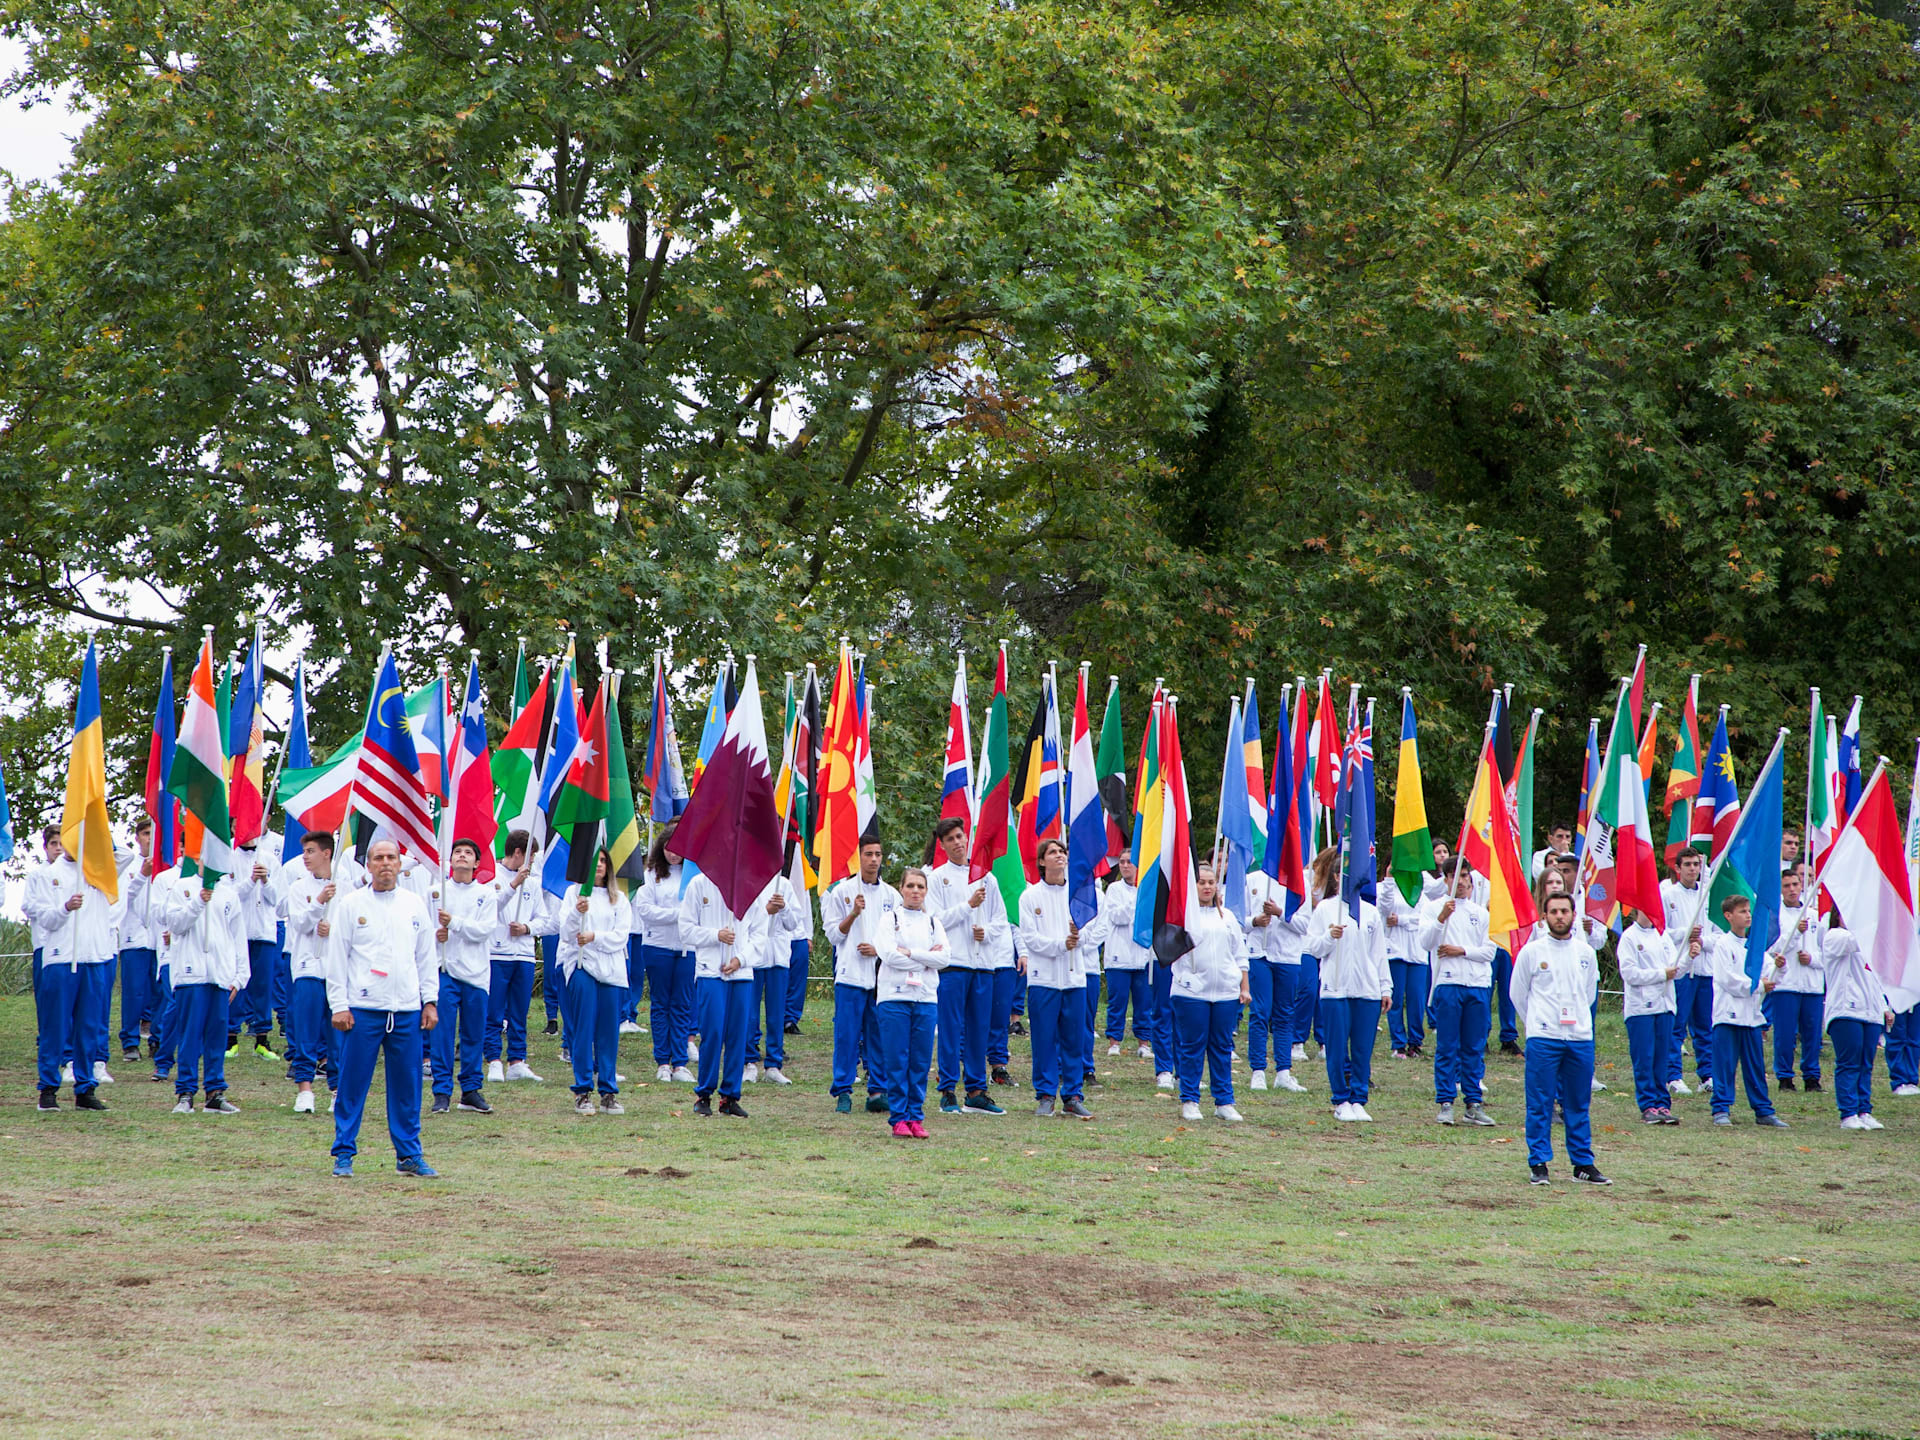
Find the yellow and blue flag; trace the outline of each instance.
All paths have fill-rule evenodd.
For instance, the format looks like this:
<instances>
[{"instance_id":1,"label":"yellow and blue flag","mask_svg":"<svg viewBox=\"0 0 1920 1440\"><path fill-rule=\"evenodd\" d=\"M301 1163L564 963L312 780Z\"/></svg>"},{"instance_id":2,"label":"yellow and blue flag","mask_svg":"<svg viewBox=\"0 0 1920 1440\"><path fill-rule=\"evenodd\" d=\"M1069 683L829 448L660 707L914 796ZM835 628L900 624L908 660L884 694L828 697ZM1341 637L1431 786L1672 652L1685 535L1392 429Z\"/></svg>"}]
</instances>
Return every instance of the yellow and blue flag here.
<instances>
[{"instance_id":1,"label":"yellow and blue flag","mask_svg":"<svg viewBox=\"0 0 1920 1440\"><path fill-rule=\"evenodd\" d=\"M95 646L89 641L76 706L61 832L62 847L79 861L83 881L117 902L119 893L118 874L107 808L103 728Z\"/></svg>"}]
</instances>

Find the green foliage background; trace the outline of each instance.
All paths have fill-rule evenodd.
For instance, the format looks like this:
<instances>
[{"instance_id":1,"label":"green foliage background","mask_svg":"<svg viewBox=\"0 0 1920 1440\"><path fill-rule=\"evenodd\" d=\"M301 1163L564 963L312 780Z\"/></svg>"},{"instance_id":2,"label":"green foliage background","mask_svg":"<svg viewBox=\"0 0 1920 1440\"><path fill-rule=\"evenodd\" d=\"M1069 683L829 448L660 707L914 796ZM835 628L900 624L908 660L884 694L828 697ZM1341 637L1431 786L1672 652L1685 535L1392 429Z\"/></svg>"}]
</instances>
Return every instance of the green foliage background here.
<instances>
[{"instance_id":1,"label":"green foliage background","mask_svg":"<svg viewBox=\"0 0 1920 1440\"><path fill-rule=\"evenodd\" d=\"M30 44L16 97L67 90L92 119L60 181L12 188L0 232L0 583L15 620L0 647L0 749L23 824L54 804L75 623L101 628L117 787L135 789L161 643L187 652L210 622L226 645L256 611L313 665L316 743L342 738L384 638L418 677L475 645L503 703L517 634L554 653L567 626L633 670L671 642L688 738L719 655L754 651L769 687L853 635L878 682L882 818L903 839L931 817L953 651L968 653L981 714L995 640L1008 638L1021 718L1047 659L1120 675L1133 735L1154 675L1183 696L1194 791L1210 795L1230 691L1257 675L1270 727L1282 681L1325 666L1380 698L1384 784L1399 686L1415 687L1435 826L1452 825L1493 684L1544 713L1540 814L1571 812L1585 730L1642 641L1669 717L1696 670L1705 708L1730 703L1745 766L1804 711L1807 686L1868 695L1867 744L1897 757L1920 727L1911 616L1920 592L1915 196L1920 88L1908 9L1813 0L1377 6L1334 0L734 3L0 0L0 29Z\"/></svg>"}]
</instances>

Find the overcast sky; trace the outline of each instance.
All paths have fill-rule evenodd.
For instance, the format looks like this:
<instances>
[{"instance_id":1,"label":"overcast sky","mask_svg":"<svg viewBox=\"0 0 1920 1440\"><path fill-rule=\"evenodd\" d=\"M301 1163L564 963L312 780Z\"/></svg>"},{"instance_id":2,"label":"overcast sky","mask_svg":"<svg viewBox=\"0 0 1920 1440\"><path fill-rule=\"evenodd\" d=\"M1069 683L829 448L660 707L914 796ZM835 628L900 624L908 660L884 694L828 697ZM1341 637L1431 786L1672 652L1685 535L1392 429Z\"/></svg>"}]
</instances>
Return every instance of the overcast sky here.
<instances>
[{"instance_id":1,"label":"overcast sky","mask_svg":"<svg viewBox=\"0 0 1920 1440\"><path fill-rule=\"evenodd\" d=\"M0 167L19 180L51 180L69 156L72 136L79 130L79 119L62 104L40 104L23 110L18 100L0 101ZM23 62L24 48L18 41L0 38L0 75L12 76Z\"/></svg>"}]
</instances>

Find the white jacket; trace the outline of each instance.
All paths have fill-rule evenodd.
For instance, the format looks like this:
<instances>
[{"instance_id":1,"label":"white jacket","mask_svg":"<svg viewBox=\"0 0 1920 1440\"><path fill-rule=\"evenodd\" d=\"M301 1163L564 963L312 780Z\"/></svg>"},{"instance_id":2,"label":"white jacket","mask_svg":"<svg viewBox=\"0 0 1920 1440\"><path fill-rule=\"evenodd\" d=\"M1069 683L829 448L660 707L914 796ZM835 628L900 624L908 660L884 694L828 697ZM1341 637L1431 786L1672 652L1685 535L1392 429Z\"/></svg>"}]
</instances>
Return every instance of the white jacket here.
<instances>
[{"instance_id":1,"label":"white jacket","mask_svg":"<svg viewBox=\"0 0 1920 1440\"><path fill-rule=\"evenodd\" d=\"M258 846L235 852L235 883L242 903L246 938L250 941L275 941L278 937L277 925L280 918L280 895L278 887L281 865L277 858L281 848L281 837L269 833L262 836ZM251 877L256 857L266 872L266 878L257 882Z\"/></svg>"},{"instance_id":2,"label":"white jacket","mask_svg":"<svg viewBox=\"0 0 1920 1440\"><path fill-rule=\"evenodd\" d=\"M1237 919L1222 907L1204 908L1196 905L1189 910L1186 929L1194 947L1176 959L1171 968L1171 994L1175 997L1210 1002L1240 1000L1242 981L1249 969L1247 938Z\"/></svg>"},{"instance_id":3,"label":"white jacket","mask_svg":"<svg viewBox=\"0 0 1920 1440\"><path fill-rule=\"evenodd\" d=\"M1787 965L1777 973L1776 993L1822 994L1825 988L1823 940L1829 922L1818 915L1814 905L1789 905L1782 902L1780 909L1780 936L1770 952L1786 955ZM1804 953L1808 958L1804 964L1799 957Z\"/></svg>"},{"instance_id":4,"label":"white jacket","mask_svg":"<svg viewBox=\"0 0 1920 1440\"><path fill-rule=\"evenodd\" d=\"M1722 919L1713 910L1711 899L1702 906L1703 892L1699 885L1689 890L1671 878L1660 883L1666 922L1666 933L1681 967L1681 975L1709 979L1713 973L1711 940ZM1702 950L1698 957L1689 957L1688 931L1696 923L1700 925ZM1700 910L1698 921L1694 919L1696 908Z\"/></svg>"},{"instance_id":5,"label":"white jacket","mask_svg":"<svg viewBox=\"0 0 1920 1440\"><path fill-rule=\"evenodd\" d=\"M757 969L789 968L792 942L806 936L811 932L811 912L806 897L797 891L789 875L777 875L756 902L764 925L764 935L760 948L753 953L751 967ZM767 913L766 906L776 894L784 901L784 908L776 914Z\"/></svg>"},{"instance_id":6,"label":"white jacket","mask_svg":"<svg viewBox=\"0 0 1920 1440\"><path fill-rule=\"evenodd\" d=\"M506 962L535 960L537 956L540 927L552 900L541 887L538 877L531 875L516 889L512 873L500 866L491 885L496 901L495 916L488 947L489 959ZM514 923L528 927L528 934L514 937L509 931ZM557 918L547 932L557 934Z\"/></svg>"},{"instance_id":7,"label":"white jacket","mask_svg":"<svg viewBox=\"0 0 1920 1440\"><path fill-rule=\"evenodd\" d=\"M1080 930L1071 948L1067 945L1070 924L1069 893L1065 884L1054 886L1043 881L1027 888L1020 900L1019 939L1022 957L1026 960L1028 985L1051 989L1084 989L1088 959L1099 942L1099 917Z\"/></svg>"},{"instance_id":8,"label":"white jacket","mask_svg":"<svg viewBox=\"0 0 1920 1440\"><path fill-rule=\"evenodd\" d=\"M1248 917L1247 942L1250 956L1257 956L1275 964L1298 965L1301 961L1305 938L1311 919L1311 907L1302 904L1290 918L1284 912L1288 896L1276 881L1261 871L1248 878ZM1264 925L1257 923L1262 915L1264 903L1270 899L1283 913L1268 918Z\"/></svg>"},{"instance_id":9,"label":"white jacket","mask_svg":"<svg viewBox=\"0 0 1920 1440\"><path fill-rule=\"evenodd\" d=\"M499 897L491 883L478 881L460 882L449 879L444 886L441 907L448 915L447 940L439 948L440 965L448 975L467 984L488 989L491 979L491 947L497 923Z\"/></svg>"},{"instance_id":10,"label":"white jacket","mask_svg":"<svg viewBox=\"0 0 1920 1440\"><path fill-rule=\"evenodd\" d=\"M318 898L330 884L335 887L336 898L343 897L350 887L339 879L322 879L314 876L301 865L297 877L283 871L278 890L281 897L281 908L287 927L287 951L292 979L315 978L326 980L329 940L319 936L318 925L327 918L327 906Z\"/></svg>"},{"instance_id":11,"label":"white jacket","mask_svg":"<svg viewBox=\"0 0 1920 1440\"><path fill-rule=\"evenodd\" d=\"M1623 1018L1676 1012L1675 984L1667 975L1668 968L1676 964L1672 944L1664 930L1632 923L1624 928L1616 943L1616 956L1623 985Z\"/></svg>"},{"instance_id":12,"label":"white jacket","mask_svg":"<svg viewBox=\"0 0 1920 1440\"><path fill-rule=\"evenodd\" d=\"M1576 934L1558 940L1549 935L1528 941L1514 961L1509 995L1529 1038L1589 1041L1593 1039L1592 1010L1598 991L1598 965L1594 948Z\"/></svg>"},{"instance_id":13,"label":"white jacket","mask_svg":"<svg viewBox=\"0 0 1920 1440\"><path fill-rule=\"evenodd\" d=\"M118 954L119 930L127 893L123 887L120 899L112 901L97 887L82 882L79 868L73 860L64 857L29 872L22 904L30 923L35 948L41 950L42 966L104 963ZM80 893L83 903L73 912L64 908L73 894Z\"/></svg>"},{"instance_id":14,"label":"white jacket","mask_svg":"<svg viewBox=\"0 0 1920 1440\"><path fill-rule=\"evenodd\" d=\"M1382 918L1385 942L1389 959L1418 964L1431 964L1433 959L1419 939L1421 921L1419 906L1407 902L1391 874L1379 878L1376 888L1376 904Z\"/></svg>"},{"instance_id":15,"label":"white jacket","mask_svg":"<svg viewBox=\"0 0 1920 1440\"><path fill-rule=\"evenodd\" d=\"M1424 900L1419 910L1415 941L1420 950L1431 955L1433 986L1450 985L1484 990L1493 984L1493 967L1498 947L1489 934L1490 915L1484 906L1470 899L1456 901L1452 913L1444 923L1439 918L1449 898L1443 895ZM1461 956L1442 956L1437 953L1442 944L1460 946L1466 953Z\"/></svg>"},{"instance_id":16,"label":"white jacket","mask_svg":"<svg viewBox=\"0 0 1920 1440\"><path fill-rule=\"evenodd\" d=\"M919 1004L936 1004L938 999L938 972L949 963L948 933L942 922L927 910L908 909L903 905L892 912L892 937L882 949L878 971L876 1002L902 1001Z\"/></svg>"},{"instance_id":17,"label":"white jacket","mask_svg":"<svg viewBox=\"0 0 1920 1440\"><path fill-rule=\"evenodd\" d=\"M1349 915L1341 896L1333 895L1315 905L1303 949L1320 960L1320 996L1335 999L1357 998L1379 1000L1391 997L1392 988L1383 927L1376 906L1359 900L1357 917ZM1337 941L1330 932L1335 925L1344 929Z\"/></svg>"},{"instance_id":18,"label":"white jacket","mask_svg":"<svg viewBox=\"0 0 1920 1440\"><path fill-rule=\"evenodd\" d=\"M737 982L753 980L754 959L766 949L768 922L765 903L781 880L776 876L746 907L745 915L732 917L716 885L707 875L697 873L691 880L681 901L678 931L682 944L694 951L696 978L719 978ZM742 963L730 973L722 974L723 965L736 958ZM721 928L731 931L734 939L724 943L718 938Z\"/></svg>"},{"instance_id":19,"label":"white jacket","mask_svg":"<svg viewBox=\"0 0 1920 1440\"><path fill-rule=\"evenodd\" d=\"M213 985L226 989L248 984L251 972L240 897L231 877L224 877L214 886L211 901L202 902L202 876L182 877L177 867L156 878L156 899L172 941L169 953L170 981L175 988L190 984Z\"/></svg>"},{"instance_id":20,"label":"white jacket","mask_svg":"<svg viewBox=\"0 0 1920 1440\"><path fill-rule=\"evenodd\" d=\"M903 906L898 891L882 879L867 885L857 874L834 885L822 899L822 924L835 956L834 982L872 990L877 984L878 961L882 946L893 931L890 912ZM850 914L855 896L865 896L865 908L843 935L839 924ZM875 954L867 957L858 951L862 942L874 946Z\"/></svg>"},{"instance_id":21,"label":"white jacket","mask_svg":"<svg viewBox=\"0 0 1920 1440\"><path fill-rule=\"evenodd\" d=\"M332 1013L355 1009L395 1012L413 1011L439 1000L439 976L435 952L435 925L419 895L398 884L385 893L369 887L355 889L336 897L327 957L328 1003Z\"/></svg>"},{"instance_id":22,"label":"white jacket","mask_svg":"<svg viewBox=\"0 0 1920 1440\"><path fill-rule=\"evenodd\" d=\"M583 914L578 907L581 897L575 889L558 898L559 928L558 960L569 980L577 969L583 969L594 980L606 986L625 988L628 982L628 939L632 908L627 898L598 885L587 898L587 911ZM578 943L578 937L584 933L592 937L585 945Z\"/></svg>"},{"instance_id":23,"label":"white jacket","mask_svg":"<svg viewBox=\"0 0 1920 1440\"><path fill-rule=\"evenodd\" d=\"M1107 887L1105 891L1108 927L1104 945L1104 965L1108 970L1135 971L1146 968L1153 959L1151 949L1134 944L1132 931L1136 915L1138 889L1116 878Z\"/></svg>"},{"instance_id":24,"label":"white jacket","mask_svg":"<svg viewBox=\"0 0 1920 1440\"><path fill-rule=\"evenodd\" d=\"M946 930L950 968L994 969L1002 952L1011 947L1011 926L997 878L990 873L977 882L969 882L967 866L946 862L928 871L927 911L935 916ZM984 930L984 939L975 942L971 933L976 926ZM978 908L968 903L975 892L984 896Z\"/></svg>"},{"instance_id":25,"label":"white jacket","mask_svg":"<svg viewBox=\"0 0 1920 1440\"><path fill-rule=\"evenodd\" d=\"M1871 970L1852 933L1838 926L1827 929L1823 939L1823 965L1826 983L1823 1025L1830 1025L1836 1019L1853 1019L1876 1025L1884 1025L1891 1006L1878 976Z\"/></svg>"},{"instance_id":26,"label":"white jacket","mask_svg":"<svg viewBox=\"0 0 1920 1440\"><path fill-rule=\"evenodd\" d=\"M673 859L667 877L657 878L649 869L647 881L631 896L631 926L640 933L643 945L678 953L691 947L682 941L679 931L680 908L682 896L682 863Z\"/></svg>"},{"instance_id":27,"label":"white jacket","mask_svg":"<svg viewBox=\"0 0 1920 1440\"><path fill-rule=\"evenodd\" d=\"M153 877L140 873L145 859L136 853L121 875L123 913L120 928L121 949L148 948L158 953L166 950L165 929L159 918L160 903Z\"/></svg>"},{"instance_id":28,"label":"white jacket","mask_svg":"<svg viewBox=\"0 0 1920 1440\"><path fill-rule=\"evenodd\" d=\"M1766 1024L1762 1006L1766 980L1771 978L1774 968L1770 957L1764 962L1760 985L1750 981L1746 967L1747 940L1727 932L1717 932L1711 937L1713 953L1713 986L1712 1023L1758 1028Z\"/></svg>"}]
</instances>

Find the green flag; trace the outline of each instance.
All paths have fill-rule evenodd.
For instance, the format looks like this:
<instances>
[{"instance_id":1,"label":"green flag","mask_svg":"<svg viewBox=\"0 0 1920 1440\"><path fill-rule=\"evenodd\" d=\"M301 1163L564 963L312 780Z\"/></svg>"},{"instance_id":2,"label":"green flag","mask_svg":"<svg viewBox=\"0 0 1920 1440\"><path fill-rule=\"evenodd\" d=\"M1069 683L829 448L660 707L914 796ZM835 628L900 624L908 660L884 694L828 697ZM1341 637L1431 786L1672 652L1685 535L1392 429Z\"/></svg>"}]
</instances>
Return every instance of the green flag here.
<instances>
[{"instance_id":1,"label":"green flag","mask_svg":"<svg viewBox=\"0 0 1920 1440\"><path fill-rule=\"evenodd\" d=\"M607 836L612 876L623 892L630 894L635 886L644 884L646 855L642 845L616 691L607 713L607 737L609 772L609 798L605 832Z\"/></svg>"}]
</instances>

